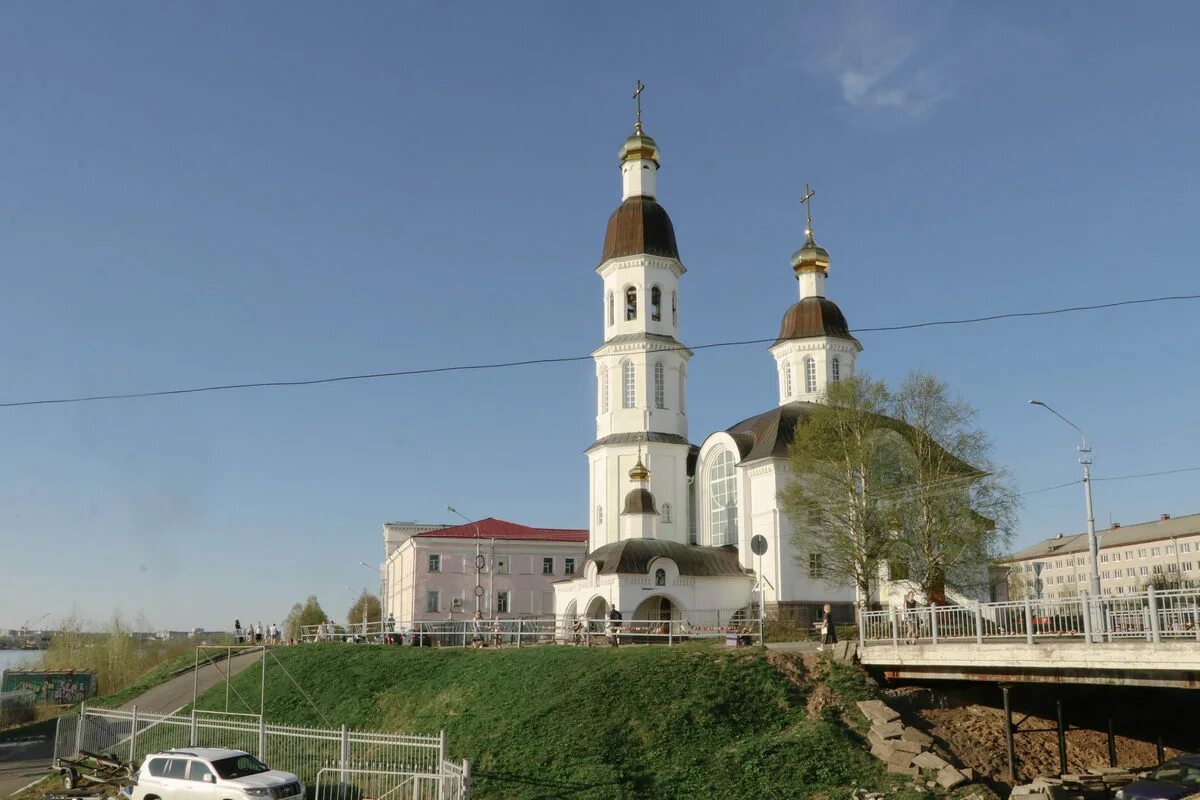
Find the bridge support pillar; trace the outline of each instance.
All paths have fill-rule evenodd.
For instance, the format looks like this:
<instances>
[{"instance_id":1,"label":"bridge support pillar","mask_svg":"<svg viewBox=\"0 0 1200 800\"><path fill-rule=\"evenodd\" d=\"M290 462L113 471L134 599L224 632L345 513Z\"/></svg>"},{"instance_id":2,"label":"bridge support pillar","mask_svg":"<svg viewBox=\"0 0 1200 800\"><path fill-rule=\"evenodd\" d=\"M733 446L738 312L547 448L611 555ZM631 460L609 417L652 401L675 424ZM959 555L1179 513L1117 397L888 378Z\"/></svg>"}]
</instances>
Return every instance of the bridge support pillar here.
<instances>
[{"instance_id":1,"label":"bridge support pillar","mask_svg":"<svg viewBox=\"0 0 1200 800\"><path fill-rule=\"evenodd\" d=\"M1009 697L1009 685L1001 686L1003 698L1006 750L1010 785L1015 785L1016 781L1012 715Z\"/></svg>"},{"instance_id":2,"label":"bridge support pillar","mask_svg":"<svg viewBox=\"0 0 1200 800\"><path fill-rule=\"evenodd\" d=\"M1110 712L1107 722L1107 737L1109 764L1110 767L1117 767L1117 757L1114 722Z\"/></svg>"},{"instance_id":3,"label":"bridge support pillar","mask_svg":"<svg viewBox=\"0 0 1200 800\"><path fill-rule=\"evenodd\" d=\"M1158 735L1156 741L1156 750L1158 765L1162 765L1165 760L1165 756L1163 739L1161 735Z\"/></svg>"},{"instance_id":4,"label":"bridge support pillar","mask_svg":"<svg viewBox=\"0 0 1200 800\"><path fill-rule=\"evenodd\" d=\"M1065 736L1066 728L1064 721L1063 705L1061 699L1056 701L1057 715L1057 739L1059 756L1060 774L1064 774L1068 772L1067 759L1066 740Z\"/></svg>"}]
</instances>

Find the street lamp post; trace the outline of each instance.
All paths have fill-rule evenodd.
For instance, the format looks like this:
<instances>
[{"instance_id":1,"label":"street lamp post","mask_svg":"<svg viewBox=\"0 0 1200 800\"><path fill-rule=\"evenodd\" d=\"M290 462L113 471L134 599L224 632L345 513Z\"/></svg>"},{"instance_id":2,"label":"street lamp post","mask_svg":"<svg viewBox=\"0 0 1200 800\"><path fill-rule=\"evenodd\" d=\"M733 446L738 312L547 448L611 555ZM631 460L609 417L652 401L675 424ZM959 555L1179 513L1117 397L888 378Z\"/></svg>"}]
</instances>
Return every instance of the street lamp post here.
<instances>
[{"instance_id":1,"label":"street lamp post","mask_svg":"<svg viewBox=\"0 0 1200 800\"><path fill-rule=\"evenodd\" d=\"M448 505L447 511L458 516L473 526L475 536L476 552L476 583L474 592L475 600L475 611L480 613L480 600L482 593L481 578L481 574L483 563L483 557L481 551L481 542L479 536L479 530L477 522L470 519L459 512L452 506Z\"/></svg>"},{"instance_id":2,"label":"street lamp post","mask_svg":"<svg viewBox=\"0 0 1200 800\"><path fill-rule=\"evenodd\" d=\"M381 589L380 594L381 616L381 632L383 627L383 612L384 594L382 578L382 569L378 569L360 560L359 564L373 571L379 572L381 576ZM367 612L367 605L364 601L363 616L363 628L364 638L367 634L368 617Z\"/></svg>"},{"instance_id":3,"label":"street lamp post","mask_svg":"<svg viewBox=\"0 0 1200 800\"><path fill-rule=\"evenodd\" d=\"M1090 472L1090 467L1092 463L1091 450L1086 441L1086 436L1082 430L1068 419L1044 402L1030 399L1029 404L1043 407L1081 434L1081 444L1078 449L1080 454L1079 462L1083 467L1083 480L1087 523L1088 545L1090 561L1090 593L1094 601L1098 603L1101 596L1098 550L1098 542L1095 531ZM1093 624L1093 633L1102 636L1101 630Z\"/></svg>"}]
</instances>

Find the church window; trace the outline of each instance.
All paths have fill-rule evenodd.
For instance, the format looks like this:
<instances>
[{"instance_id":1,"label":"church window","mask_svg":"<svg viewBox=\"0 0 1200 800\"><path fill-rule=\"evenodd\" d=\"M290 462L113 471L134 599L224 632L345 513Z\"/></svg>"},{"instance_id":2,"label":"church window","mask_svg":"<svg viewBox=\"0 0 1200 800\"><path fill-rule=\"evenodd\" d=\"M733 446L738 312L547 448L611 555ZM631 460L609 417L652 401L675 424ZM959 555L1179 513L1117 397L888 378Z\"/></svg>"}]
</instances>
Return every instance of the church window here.
<instances>
[{"instance_id":1,"label":"church window","mask_svg":"<svg viewBox=\"0 0 1200 800\"><path fill-rule=\"evenodd\" d=\"M661 311L661 290L657 285L651 288L650 301L651 321L661 321L662 316Z\"/></svg>"},{"instance_id":2,"label":"church window","mask_svg":"<svg viewBox=\"0 0 1200 800\"><path fill-rule=\"evenodd\" d=\"M672 523L672 510L670 502L662 504L660 512L660 522L667 524Z\"/></svg>"},{"instance_id":3,"label":"church window","mask_svg":"<svg viewBox=\"0 0 1200 800\"><path fill-rule=\"evenodd\" d=\"M792 371L790 363L785 361L784 366L784 371L785 397L791 397L793 392L792 375Z\"/></svg>"},{"instance_id":4,"label":"church window","mask_svg":"<svg viewBox=\"0 0 1200 800\"><path fill-rule=\"evenodd\" d=\"M654 370L655 392L655 402L656 408L665 409L665 370L662 362L656 362Z\"/></svg>"},{"instance_id":5,"label":"church window","mask_svg":"<svg viewBox=\"0 0 1200 800\"><path fill-rule=\"evenodd\" d=\"M840 365L838 357L835 356L832 360L831 367L831 378L834 383L840 381Z\"/></svg>"},{"instance_id":6,"label":"church window","mask_svg":"<svg viewBox=\"0 0 1200 800\"><path fill-rule=\"evenodd\" d=\"M714 459L709 478L711 523L711 538L713 546L736 544L737 538L738 496L736 470L733 455L727 450L721 450Z\"/></svg>"},{"instance_id":7,"label":"church window","mask_svg":"<svg viewBox=\"0 0 1200 800\"><path fill-rule=\"evenodd\" d=\"M666 586L666 573L664 569L660 568L655 571L655 586Z\"/></svg>"},{"instance_id":8,"label":"church window","mask_svg":"<svg viewBox=\"0 0 1200 800\"><path fill-rule=\"evenodd\" d=\"M673 291L671 297L672 322L674 327L678 327L677 293Z\"/></svg>"},{"instance_id":9,"label":"church window","mask_svg":"<svg viewBox=\"0 0 1200 800\"><path fill-rule=\"evenodd\" d=\"M610 290L607 296L607 324L611 326L614 322L614 296L612 291Z\"/></svg>"},{"instance_id":10,"label":"church window","mask_svg":"<svg viewBox=\"0 0 1200 800\"><path fill-rule=\"evenodd\" d=\"M625 321L634 321L637 317L637 291L636 287L630 286L625 289Z\"/></svg>"},{"instance_id":11,"label":"church window","mask_svg":"<svg viewBox=\"0 0 1200 800\"><path fill-rule=\"evenodd\" d=\"M816 368L814 359L809 357L804 359L805 383L805 392L810 394L816 392Z\"/></svg>"},{"instance_id":12,"label":"church window","mask_svg":"<svg viewBox=\"0 0 1200 800\"><path fill-rule=\"evenodd\" d=\"M603 506L598 505L596 509L596 520L598 525L602 525L604 522Z\"/></svg>"},{"instance_id":13,"label":"church window","mask_svg":"<svg viewBox=\"0 0 1200 800\"><path fill-rule=\"evenodd\" d=\"M606 366L601 366L600 393L600 404L601 413L607 413L609 410L609 380L608 371Z\"/></svg>"},{"instance_id":14,"label":"church window","mask_svg":"<svg viewBox=\"0 0 1200 800\"><path fill-rule=\"evenodd\" d=\"M623 397L623 408L634 408L636 399L635 388L635 368L633 362L627 360L622 363Z\"/></svg>"}]
</instances>

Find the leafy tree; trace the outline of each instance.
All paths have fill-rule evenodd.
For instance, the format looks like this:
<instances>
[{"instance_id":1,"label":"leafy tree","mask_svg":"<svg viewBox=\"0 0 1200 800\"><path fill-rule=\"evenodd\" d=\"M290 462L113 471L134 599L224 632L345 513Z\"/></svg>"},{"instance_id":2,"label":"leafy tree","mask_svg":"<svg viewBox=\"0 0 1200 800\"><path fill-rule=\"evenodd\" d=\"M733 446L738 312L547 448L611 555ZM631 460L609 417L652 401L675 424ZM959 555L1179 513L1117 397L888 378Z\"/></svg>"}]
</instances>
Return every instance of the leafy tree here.
<instances>
[{"instance_id":1,"label":"leafy tree","mask_svg":"<svg viewBox=\"0 0 1200 800\"><path fill-rule=\"evenodd\" d=\"M944 604L946 587L974 594L987 589L987 566L1010 544L1019 500L1006 474L992 465L990 438L976 424L977 412L970 404L952 394L947 384L930 374L917 371L909 374L890 398L890 417L901 425L896 430L910 446L898 450L901 456L896 489L890 500L894 538L893 557L907 565L907 577L931 600Z\"/></svg>"},{"instance_id":2,"label":"leafy tree","mask_svg":"<svg viewBox=\"0 0 1200 800\"><path fill-rule=\"evenodd\" d=\"M883 383L860 375L830 385L822 403L813 405L806 420L796 425L788 463L794 478L780 492L781 503L793 526L793 542L803 569L831 584L853 584L863 602L867 602L880 565L890 546L887 509L882 500L893 482L895 458L893 439L880 435L881 420L889 405L889 392Z\"/></svg>"},{"instance_id":3,"label":"leafy tree","mask_svg":"<svg viewBox=\"0 0 1200 800\"><path fill-rule=\"evenodd\" d=\"M364 618L364 609L368 623L381 621L381 606L379 598L364 589L362 593L347 612L346 621L349 628L354 631L354 626L361 626Z\"/></svg>"},{"instance_id":4,"label":"leafy tree","mask_svg":"<svg viewBox=\"0 0 1200 800\"><path fill-rule=\"evenodd\" d=\"M284 635L289 639L300 639L302 627L314 626L327 621L328 617L320 605L316 595L310 595L303 604L297 603L293 605L291 610L284 622Z\"/></svg>"}]
</instances>

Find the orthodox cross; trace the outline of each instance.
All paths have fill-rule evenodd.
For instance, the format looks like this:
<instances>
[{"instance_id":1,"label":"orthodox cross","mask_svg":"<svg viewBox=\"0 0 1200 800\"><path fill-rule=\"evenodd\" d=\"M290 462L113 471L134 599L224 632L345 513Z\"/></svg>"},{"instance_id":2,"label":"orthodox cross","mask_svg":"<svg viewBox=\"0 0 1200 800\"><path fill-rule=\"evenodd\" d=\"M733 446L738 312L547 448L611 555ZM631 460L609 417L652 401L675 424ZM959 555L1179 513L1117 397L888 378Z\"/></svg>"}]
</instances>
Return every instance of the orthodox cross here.
<instances>
[{"instance_id":1,"label":"orthodox cross","mask_svg":"<svg viewBox=\"0 0 1200 800\"><path fill-rule=\"evenodd\" d=\"M805 185L805 192L800 200L801 204L805 206L807 220L806 235L810 241L813 236L813 229L811 211L811 198L815 195L815 191L811 190L807 182Z\"/></svg>"},{"instance_id":2,"label":"orthodox cross","mask_svg":"<svg viewBox=\"0 0 1200 800\"><path fill-rule=\"evenodd\" d=\"M636 80L636 90L632 96L636 101L636 122L635 127L638 134L642 133L641 116L641 108L640 97L646 86L640 80Z\"/></svg>"}]
</instances>

